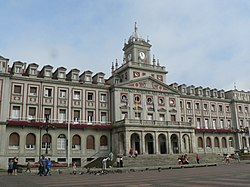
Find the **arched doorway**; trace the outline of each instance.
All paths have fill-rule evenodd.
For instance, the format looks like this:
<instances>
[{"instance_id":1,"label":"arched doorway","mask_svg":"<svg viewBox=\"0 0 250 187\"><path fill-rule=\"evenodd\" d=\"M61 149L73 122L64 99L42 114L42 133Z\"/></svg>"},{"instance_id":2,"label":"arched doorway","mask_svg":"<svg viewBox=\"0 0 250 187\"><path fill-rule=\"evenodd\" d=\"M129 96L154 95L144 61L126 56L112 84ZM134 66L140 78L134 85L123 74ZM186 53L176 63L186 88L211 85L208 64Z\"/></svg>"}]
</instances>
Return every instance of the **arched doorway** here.
<instances>
[{"instance_id":1,"label":"arched doorway","mask_svg":"<svg viewBox=\"0 0 250 187\"><path fill-rule=\"evenodd\" d=\"M182 138L183 144L183 151L186 153L190 153L191 148L190 147L190 139L188 135L186 133L185 136L184 134Z\"/></svg>"},{"instance_id":2,"label":"arched doorway","mask_svg":"<svg viewBox=\"0 0 250 187\"><path fill-rule=\"evenodd\" d=\"M178 136L176 134L172 134L174 135L171 135L171 142L172 150L174 154L178 154L179 152L179 151Z\"/></svg>"},{"instance_id":3,"label":"arched doorway","mask_svg":"<svg viewBox=\"0 0 250 187\"><path fill-rule=\"evenodd\" d=\"M166 154L167 153L166 142L166 136L164 134L160 134L158 137L158 142L159 150L160 154Z\"/></svg>"},{"instance_id":4,"label":"arched doorway","mask_svg":"<svg viewBox=\"0 0 250 187\"><path fill-rule=\"evenodd\" d=\"M152 134L149 134L149 133L145 135L145 149L146 153L150 154L154 154L154 140Z\"/></svg>"},{"instance_id":5,"label":"arched doorway","mask_svg":"<svg viewBox=\"0 0 250 187\"><path fill-rule=\"evenodd\" d=\"M132 150L137 150L139 155L140 153L140 138L139 134L135 133L134 132L131 136L131 142L130 140L131 144L131 147L129 147L134 149Z\"/></svg>"}]
</instances>

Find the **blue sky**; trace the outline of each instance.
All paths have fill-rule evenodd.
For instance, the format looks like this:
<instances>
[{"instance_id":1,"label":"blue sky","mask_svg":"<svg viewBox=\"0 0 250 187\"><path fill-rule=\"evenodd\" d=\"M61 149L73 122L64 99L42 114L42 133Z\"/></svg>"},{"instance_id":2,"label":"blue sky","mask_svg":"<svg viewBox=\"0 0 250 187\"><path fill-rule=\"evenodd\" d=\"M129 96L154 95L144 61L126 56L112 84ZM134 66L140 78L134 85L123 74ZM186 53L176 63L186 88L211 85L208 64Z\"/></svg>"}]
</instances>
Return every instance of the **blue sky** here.
<instances>
[{"instance_id":1,"label":"blue sky","mask_svg":"<svg viewBox=\"0 0 250 187\"><path fill-rule=\"evenodd\" d=\"M40 70L44 65L49 64L56 68L62 66L69 70L76 68L83 72L90 69L94 74L101 71L106 74L107 79L110 75L111 64L116 58L121 65L123 54L122 50L124 42L132 34L135 20L137 24L139 33L144 39L148 36L152 45L152 53L168 71L167 84L175 83L228 90L233 89L235 81L238 90L250 91L250 1L246 0L130 0L9 0L0 0L0 55L10 59L10 65L17 60L29 63L36 62Z\"/></svg>"}]
</instances>

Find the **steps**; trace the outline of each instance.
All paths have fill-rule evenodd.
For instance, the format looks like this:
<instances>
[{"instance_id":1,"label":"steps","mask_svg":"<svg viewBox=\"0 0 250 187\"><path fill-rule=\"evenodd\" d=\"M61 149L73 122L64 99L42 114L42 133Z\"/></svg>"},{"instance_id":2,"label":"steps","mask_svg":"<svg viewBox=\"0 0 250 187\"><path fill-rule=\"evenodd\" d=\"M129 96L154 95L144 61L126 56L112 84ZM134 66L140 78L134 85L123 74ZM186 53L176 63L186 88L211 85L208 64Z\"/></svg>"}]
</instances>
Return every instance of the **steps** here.
<instances>
[{"instance_id":1,"label":"steps","mask_svg":"<svg viewBox=\"0 0 250 187\"><path fill-rule=\"evenodd\" d=\"M123 161L124 163L124 167L142 167L157 166L174 165L178 165L178 157L181 155L176 155L140 155L136 158L124 157ZM210 153L206 154L199 154L200 156L200 162L201 164L210 163L218 163L222 161L222 156L213 153ZM196 164L196 154L188 154L188 159L189 157L190 164Z\"/></svg>"}]
</instances>

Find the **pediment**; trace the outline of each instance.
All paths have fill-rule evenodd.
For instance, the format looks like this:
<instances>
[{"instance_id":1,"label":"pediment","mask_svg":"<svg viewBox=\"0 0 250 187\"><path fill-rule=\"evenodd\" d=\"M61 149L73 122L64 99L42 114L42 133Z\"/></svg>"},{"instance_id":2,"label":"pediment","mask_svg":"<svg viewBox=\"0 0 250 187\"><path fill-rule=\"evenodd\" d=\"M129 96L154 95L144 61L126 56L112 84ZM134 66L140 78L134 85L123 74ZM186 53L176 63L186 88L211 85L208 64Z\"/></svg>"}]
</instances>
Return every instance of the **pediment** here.
<instances>
[{"instance_id":1,"label":"pediment","mask_svg":"<svg viewBox=\"0 0 250 187\"><path fill-rule=\"evenodd\" d=\"M133 80L129 82L119 85L123 87L128 87L135 88L151 90L158 91L166 92L174 94L179 94L178 92L171 87L166 84L151 77L147 77L143 78L139 78L135 80Z\"/></svg>"},{"instance_id":2,"label":"pediment","mask_svg":"<svg viewBox=\"0 0 250 187\"><path fill-rule=\"evenodd\" d=\"M158 109L158 112L166 112L166 109L162 108Z\"/></svg>"},{"instance_id":3,"label":"pediment","mask_svg":"<svg viewBox=\"0 0 250 187\"><path fill-rule=\"evenodd\" d=\"M121 108L119 109L124 109L125 110L129 108L127 105L123 105L119 107Z\"/></svg>"},{"instance_id":4,"label":"pediment","mask_svg":"<svg viewBox=\"0 0 250 187\"><path fill-rule=\"evenodd\" d=\"M168 111L171 113L177 113L177 110L176 109L172 109Z\"/></svg>"}]
</instances>

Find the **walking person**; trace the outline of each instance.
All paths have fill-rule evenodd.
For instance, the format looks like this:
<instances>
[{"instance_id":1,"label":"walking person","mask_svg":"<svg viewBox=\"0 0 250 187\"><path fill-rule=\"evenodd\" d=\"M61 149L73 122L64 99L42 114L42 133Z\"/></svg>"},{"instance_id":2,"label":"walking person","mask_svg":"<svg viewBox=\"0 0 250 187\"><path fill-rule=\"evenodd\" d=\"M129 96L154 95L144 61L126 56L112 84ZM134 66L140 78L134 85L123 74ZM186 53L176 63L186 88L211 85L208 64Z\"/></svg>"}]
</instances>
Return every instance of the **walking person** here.
<instances>
[{"instance_id":1,"label":"walking person","mask_svg":"<svg viewBox=\"0 0 250 187\"><path fill-rule=\"evenodd\" d=\"M17 175L18 163L18 158L16 157L14 157L13 162L13 174L16 175Z\"/></svg>"},{"instance_id":2,"label":"walking person","mask_svg":"<svg viewBox=\"0 0 250 187\"><path fill-rule=\"evenodd\" d=\"M123 157L121 155L120 160L120 167L123 167Z\"/></svg>"},{"instance_id":3,"label":"walking person","mask_svg":"<svg viewBox=\"0 0 250 187\"><path fill-rule=\"evenodd\" d=\"M76 162L74 162L73 165L73 174L76 175L77 167Z\"/></svg>"},{"instance_id":4,"label":"walking person","mask_svg":"<svg viewBox=\"0 0 250 187\"><path fill-rule=\"evenodd\" d=\"M118 168L120 165L120 156L117 156L116 160L117 166Z\"/></svg>"},{"instance_id":5,"label":"walking person","mask_svg":"<svg viewBox=\"0 0 250 187\"><path fill-rule=\"evenodd\" d=\"M29 160L27 163L25 172L29 171L30 174L31 172L31 166Z\"/></svg>"},{"instance_id":6,"label":"walking person","mask_svg":"<svg viewBox=\"0 0 250 187\"><path fill-rule=\"evenodd\" d=\"M196 154L196 160L197 164L200 164L200 155L198 154Z\"/></svg>"},{"instance_id":7,"label":"walking person","mask_svg":"<svg viewBox=\"0 0 250 187\"><path fill-rule=\"evenodd\" d=\"M52 162L50 158L47 159L46 168L46 172L45 176L47 176L49 174L51 177L51 170Z\"/></svg>"},{"instance_id":8,"label":"walking person","mask_svg":"<svg viewBox=\"0 0 250 187\"><path fill-rule=\"evenodd\" d=\"M8 175L12 175L13 173L13 160L11 158L8 164Z\"/></svg>"}]
</instances>

